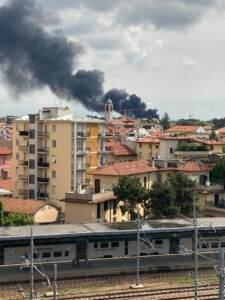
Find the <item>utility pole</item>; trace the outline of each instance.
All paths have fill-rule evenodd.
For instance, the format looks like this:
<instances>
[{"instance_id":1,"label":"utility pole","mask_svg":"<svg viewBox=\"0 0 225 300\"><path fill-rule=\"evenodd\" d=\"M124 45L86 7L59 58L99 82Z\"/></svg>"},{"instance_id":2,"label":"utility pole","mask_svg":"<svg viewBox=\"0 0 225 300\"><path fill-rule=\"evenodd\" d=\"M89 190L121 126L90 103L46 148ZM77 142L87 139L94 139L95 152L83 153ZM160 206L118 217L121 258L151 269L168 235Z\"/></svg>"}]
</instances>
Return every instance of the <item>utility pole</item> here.
<instances>
[{"instance_id":1,"label":"utility pole","mask_svg":"<svg viewBox=\"0 0 225 300\"><path fill-rule=\"evenodd\" d=\"M57 264L54 264L54 298L52 299L57 300Z\"/></svg>"},{"instance_id":2,"label":"utility pole","mask_svg":"<svg viewBox=\"0 0 225 300\"><path fill-rule=\"evenodd\" d=\"M31 232L30 247L30 257L31 255L30 260L30 300L34 299L33 298L33 229L31 226Z\"/></svg>"},{"instance_id":3,"label":"utility pole","mask_svg":"<svg viewBox=\"0 0 225 300\"><path fill-rule=\"evenodd\" d=\"M194 268L194 284L195 300L196 300L200 299L198 297L198 225L196 215L196 200L194 195L193 208L193 217L194 235L194 257L195 261Z\"/></svg>"},{"instance_id":4,"label":"utility pole","mask_svg":"<svg viewBox=\"0 0 225 300\"><path fill-rule=\"evenodd\" d=\"M136 284L132 285L131 284L131 288L141 288L143 287L141 283L140 285L140 218L139 207L137 207L137 253L136 270Z\"/></svg>"},{"instance_id":5,"label":"utility pole","mask_svg":"<svg viewBox=\"0 0 225 300\"><path fill-rule=\"evenodd\" d=\"M219 276L219 300L224 300L224 249L221 249L220 252L220 259Z\"/></svg>"}]
</instances>

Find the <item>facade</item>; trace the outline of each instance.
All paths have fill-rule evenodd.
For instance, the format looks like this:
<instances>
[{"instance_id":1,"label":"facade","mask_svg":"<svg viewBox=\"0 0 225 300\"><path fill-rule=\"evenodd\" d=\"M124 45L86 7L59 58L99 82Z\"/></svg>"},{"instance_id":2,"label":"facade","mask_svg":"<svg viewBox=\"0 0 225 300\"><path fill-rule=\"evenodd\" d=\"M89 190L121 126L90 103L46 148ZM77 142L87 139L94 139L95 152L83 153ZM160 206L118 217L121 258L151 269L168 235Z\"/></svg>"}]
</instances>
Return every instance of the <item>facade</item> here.
<instances>
[{"instance_id":1,"label":"facade","mask_svg":"<svg viewBox=\"0 0 225 300\"><path fill-rule=\"evenodd\" d=\"M12 150L9 148L4 147L0 147L0 178L2 179L6 179L10 177L11 177L12 161Z\"/></svg>"},{"instance_id":2,"label":"facade","mask_svg":"<svg viewBox=\"0 0 225 300\"><path fill-rule=\"evenodd\" d=\"M132 161L137 159L137 154L128 147L120 142L116 141L113 139L107 139L105 143L105 150L107 151L105 157L105 161L106 165L109 164L111 164L115 162L119 162Z\"/></svg>"},{"instance_id":3,"label":"facade","mask_svg":"<svg viewBox=\"0 0 225 300\"><path fill-rule=\"evenodd\" d=\"M65 222L72 224L88 222L115 222L128 221L129 217L127 212L122 214L121 210L117 203L116 197L114 196L112 192L102 192L104 193L82 194L70 193L66 193L66 196L64 200L65 204Z\"/></svg>"},{"instance_id":4,"label":"facade","mask_svg":"<svg viewBox=\"0 0 225 300\"><path fill-rule=\"evenodd\" d=\"M138 157L139 159L150 160L159 158L160 152L160 140L149 137L145 137L137 140L137 150Z\"/></svg>"},{"instance_id":5,"label":"facade","mask_svg":"<svg viewBox=\"0 0 225 300\"><path fill-rule=\"evenodd\" d=\"M42 109L39 113L20 118L14 121L13 134L13 170L14 174L13 183L13 187L14 197L37 199L57 201L64 198L66 192L71 191L83 192L87 186L92 185L92 176L87 173L104 164L105 146L104 138L105 122L100 120L92 119L74 119L69 108L48 107Z\"/></svg>"}]
</instances>

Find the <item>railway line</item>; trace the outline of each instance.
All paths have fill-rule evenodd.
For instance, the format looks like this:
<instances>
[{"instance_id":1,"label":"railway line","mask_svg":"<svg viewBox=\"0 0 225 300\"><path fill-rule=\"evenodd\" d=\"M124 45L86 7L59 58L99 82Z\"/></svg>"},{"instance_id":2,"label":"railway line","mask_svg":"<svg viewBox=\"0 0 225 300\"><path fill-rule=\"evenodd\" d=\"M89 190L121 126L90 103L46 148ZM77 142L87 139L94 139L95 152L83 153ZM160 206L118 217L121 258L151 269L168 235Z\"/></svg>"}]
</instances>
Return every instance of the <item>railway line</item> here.
<instances>
[{"instance_id":1,"label":"railway line","mask_svg":"<svg viewBox=\"0 0 225 300\"><path fill-rule=\"evenodd\" d=\"M161 289L159 288L155 289L153 288L131 289L126 289L120 290L116 292L110 291L106 292L85 294L84 295L76 294L66 296L58 297L58 300L100 300L131 299L140 299L163 300L170 300L168 299L178 300L185 299L190 300L194 299L194 290L192 286L184 286L180 287L170 287ZM206 299L211 300L218 299L218 285L207 286L209 285L203 285L199 287L199 299L206 300Z\"/></svg>"}]
</instances>

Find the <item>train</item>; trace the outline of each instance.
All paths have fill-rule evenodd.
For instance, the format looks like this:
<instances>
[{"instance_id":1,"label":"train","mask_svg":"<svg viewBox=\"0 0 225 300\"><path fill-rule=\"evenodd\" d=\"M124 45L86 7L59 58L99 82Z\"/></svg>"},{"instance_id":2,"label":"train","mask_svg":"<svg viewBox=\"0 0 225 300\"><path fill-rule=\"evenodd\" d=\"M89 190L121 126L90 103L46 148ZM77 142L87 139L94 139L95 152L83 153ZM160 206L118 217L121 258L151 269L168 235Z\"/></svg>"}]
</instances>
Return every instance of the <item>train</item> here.
<instances>
[{"instance_id":1,"label":"train","mask_svg":"<svg viewBox=\"0 0 225 300\"><path fill-rule=\"evenodd\" d=\"M119 258L136 256L137 252L137 235L136 222L130 223L112 224L114 223L103 224L97 223L85 224L43 225L37 225L32 227L34 232L33 263L40 263L55 262L66 261L76 265L83 260L107 258ZM157 222L153 221L143 221L140 228L139 252L141 256L154 255L177 254L192 254L194 250L194 228L190 220L158 220ZM0 264L4 265L19 264L26 264L31 260L30 233L30 226L23 226L21 227L0 228ZM204 218L199 220L198 233L199 237L198 242L198 248L199 252L207 252L218 251L222 248L225 248L225 218Z\"/></svg>"}]
</instances>

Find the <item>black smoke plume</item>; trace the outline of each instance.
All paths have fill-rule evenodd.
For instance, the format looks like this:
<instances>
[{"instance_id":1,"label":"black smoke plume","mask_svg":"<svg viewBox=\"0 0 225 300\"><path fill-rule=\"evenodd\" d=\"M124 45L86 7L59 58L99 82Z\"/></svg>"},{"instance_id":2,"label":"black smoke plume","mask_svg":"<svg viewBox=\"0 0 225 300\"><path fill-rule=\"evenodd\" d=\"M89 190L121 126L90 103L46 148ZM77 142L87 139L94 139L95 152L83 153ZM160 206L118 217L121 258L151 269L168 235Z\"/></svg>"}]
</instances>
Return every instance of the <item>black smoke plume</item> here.
<instances>
[{"instance_id":1,"label":"black smoke plume","mask_svg":"<svg viewBox=\"0 0 225 300\"><path fill-rule=\"evenodd\" d=\"M113 102L115 110L121 113L125 109L132 111L135 117L158 117L156 110L146 109L146 106L137 95L129 95L124 91L113 89L104 95L103 85L104 83L104 73L98 70L77 70L77 65L78 59L83 51L82 47L79 43L71 42L62 33L50 31L46 28L48 17L36 4L34 0L14 0L5 5L0 7L0 68L10 86L18 93L26 92L31 89L47 86L59 97L65 98L69 100L77 100L88 109L94 111L103 111L104 107L104 102L107 97L111 98Z\"/></svg>"}]
</instances>

